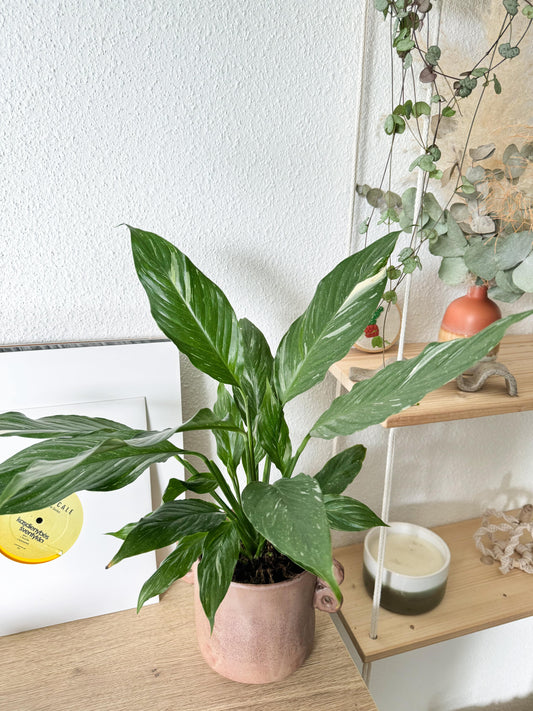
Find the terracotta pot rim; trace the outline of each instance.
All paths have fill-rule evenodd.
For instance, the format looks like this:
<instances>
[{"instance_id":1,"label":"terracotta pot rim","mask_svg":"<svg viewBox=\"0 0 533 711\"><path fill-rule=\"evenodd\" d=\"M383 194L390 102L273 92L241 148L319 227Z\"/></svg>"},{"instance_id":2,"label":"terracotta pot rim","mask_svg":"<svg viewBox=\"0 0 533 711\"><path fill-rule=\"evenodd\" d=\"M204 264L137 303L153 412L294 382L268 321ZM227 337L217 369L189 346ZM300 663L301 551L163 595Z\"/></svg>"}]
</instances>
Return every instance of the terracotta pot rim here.
<instances>
[{"instance_id":1,"label":"terracotta pot rim","mask_svg":"<svg viewBox=\"0 0 533 711\"><path fill-rule=\"evenodd\" d=\"M269 583L259 584L249 583L231 582L230 586L234 587L250 589L256 589L262 591L270 590L274 587L280 588L289 586L297 582L306 575L314 575L308 571L304 570L301 573L289 579L275 583Z\"/></svg>"}]
</instances>

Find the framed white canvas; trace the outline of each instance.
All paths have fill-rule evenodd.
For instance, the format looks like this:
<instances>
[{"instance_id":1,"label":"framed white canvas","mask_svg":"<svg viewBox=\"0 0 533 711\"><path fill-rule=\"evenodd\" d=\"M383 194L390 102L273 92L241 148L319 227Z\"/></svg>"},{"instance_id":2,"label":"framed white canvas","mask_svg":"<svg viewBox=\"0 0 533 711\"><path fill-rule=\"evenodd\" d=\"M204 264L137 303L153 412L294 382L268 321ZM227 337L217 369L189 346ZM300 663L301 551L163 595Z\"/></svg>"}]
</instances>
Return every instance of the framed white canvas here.
<instances>
[{"instance_id":1,"label":"framed white canvas","mask_svg":"<svg viewBox=\"0 0 533 711\"><path fill-rule=\"evenodd\" d=\"M141 517L160 504L161 493L171 476L183 477L182 469L175 460L154 466L131 485L113 492L79 492L84 518L81 533L71 549L57 559L45 563L28 565L0 556L0 636L57 623L135 607L142 582L156 570L155 554L149 553L127 559L107 571L105 567L120 545L120 540L105 534ZM25 350L4 349L0 354L0 411L19 410L33 418L56 414L77 414L103 417L123 422L135 428L162 429L181 422L181 410L178 351L170 342L143 342L111 345L83 345ZM33 442L29 438L0 438L0 461ZM182 438L178 435L171 440L180 447Z\"/></svg>"}]
</instances>

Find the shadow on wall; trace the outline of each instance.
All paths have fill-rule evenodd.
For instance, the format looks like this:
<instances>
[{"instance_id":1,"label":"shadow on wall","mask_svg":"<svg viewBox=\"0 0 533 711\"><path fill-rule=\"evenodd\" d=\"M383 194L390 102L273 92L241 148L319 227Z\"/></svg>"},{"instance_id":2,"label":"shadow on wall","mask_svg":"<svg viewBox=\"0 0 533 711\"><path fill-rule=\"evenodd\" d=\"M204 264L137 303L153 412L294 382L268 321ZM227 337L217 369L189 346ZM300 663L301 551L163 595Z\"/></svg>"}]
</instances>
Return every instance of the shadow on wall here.
<instances>
[{"instance_id":1,"label":"shadow on wall","mask_svg":"<svg viewBox=\"0 0 533 711\"><path fill-rule=\"evenodd\" d=\"M461 709L457 709L457 711L531 711L533 708L533 694L526 697L518 698L505 702L495 704L491 704L488 706L473 706L465 707Z\"/></svg>"}]
</instances>

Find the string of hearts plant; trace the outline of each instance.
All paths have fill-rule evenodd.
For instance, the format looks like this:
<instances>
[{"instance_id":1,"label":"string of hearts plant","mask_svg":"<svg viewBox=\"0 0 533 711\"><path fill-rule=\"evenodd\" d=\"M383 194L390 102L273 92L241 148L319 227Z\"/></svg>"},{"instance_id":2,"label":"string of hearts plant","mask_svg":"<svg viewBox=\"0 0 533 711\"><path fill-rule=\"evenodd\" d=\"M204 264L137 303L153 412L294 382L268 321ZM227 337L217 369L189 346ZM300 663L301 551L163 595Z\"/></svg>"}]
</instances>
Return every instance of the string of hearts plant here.
<instances>
[{"instance_id":1,"label":"string of hearts plant","mask_svg":"<svg viewBox=\"0 0 533 711\"><path fill-rule=\"evenodd\" d=\"M442 180L446 184L456 170L455 191L462 193L462 181L466 172L464 164L473 127L486 91L491 87L497 95L503 91L495 71L504 63L519 56L521 45L533 22L533 0L502 0L502 21L497 35L488 48L482 50L457 77L447 73L443 67L444 58L442 47L431 43L431 22L434 5L428 0L374 0L374 6L389 23L390 50L401 63L401 72L396 93L391 99L391 109L384 121L384 132L392 138L379 187L360 184L356 189L372 208L370 215L359 224L359 232L366 237L378 211L377 226L385 223L390 231L395 223L411 236L410 244L398 253L397 264L388 266L389 287L383 295L387 308L397 301L397 288L407 275L422 267L420 252L424 242L447 244L447 235L456 235L461 232L453 215L447 208L453 197L442 207L429 188L430 180ZM443 171L438 166L442 153L438 143L440 129L461 111L461 103L478 92L476 103L459 163ZM409 134L421 151L409 164L407 173L418 169L423 175L418 209L415 214L415 188L410 188L401 196L392 191L392 166L396 142L403 132ZM419 99L420 88L431 86L431 99L429 103ZM376 348L384 347L382 337L378 334L371 344ZM395 87L395 74L391 59L390 87ZM426 134L421 124L430 120L430 127Z\"/></svg>"},{"instance_id":2,"label":"string of hearts plant","mask_svg":"<svg viewBox=\"0 0 533 711\"><path fill-rule=\"evenodd\" d=\"M0 464L0 515L42 509L79 490L108 491L127 486L152 464L174 458L189 472L187 480L170 479L161 506L136 522L128 522L113 534L122 542L110 566L134 555L176 544L173 550L140 590L138 606L168 588L173 581L183 576L198 558L199 597L212 627L216 611L233 579L244 568L267 559L275 553L328 582L340 601L341 595L333 570L330 529L358 531L383 523L366 505L342 493L360 471L366 452L360 444L349 447L326 462L316 474L299 471L299 458L311 438L327 439L360 431L419 401L427 393L465 371L498 343L507 327L533 313L515 314L495 323L472 338L427 346L417 358L392 364L334 400L310 427L297 447L292 443L284 411L286 404L321 381L331 364L343 357L363 331L378 306L387 282L387 264L399 232L390 233L342 262L321 280L307 309L288 329L273 355L262 332L247 319L238 319L225 294L174 245L151 232L129 227L136 272L146 292L156 324L196 368L220 383L213 409L203 408L186 423L172 423L163 431L141 431L107 419L60 415L33 420L16 411L0 415L0 434L41 439ZM216 443L217 458L177 447L171 439L176 432L211 430ZM210 494L212 501L179 497L185 492Z\"/></svg>"}]
</instances>

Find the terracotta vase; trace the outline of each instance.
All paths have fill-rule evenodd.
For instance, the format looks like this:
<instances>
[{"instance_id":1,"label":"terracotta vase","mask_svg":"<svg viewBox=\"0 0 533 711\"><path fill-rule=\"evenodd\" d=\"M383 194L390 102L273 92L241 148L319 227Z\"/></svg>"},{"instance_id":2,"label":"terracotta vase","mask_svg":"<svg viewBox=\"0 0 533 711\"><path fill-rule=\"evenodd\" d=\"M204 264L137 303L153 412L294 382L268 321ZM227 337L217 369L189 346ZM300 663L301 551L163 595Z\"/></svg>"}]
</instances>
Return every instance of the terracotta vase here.
<instances>
[{"instance_id":1,"label":"terracotta vase","mask_svg":"<svg viewBox=\"0 0 533 711\"><path fill-rule=\"evenodd\" d=\"M214 627L211 635L209 622L203 610L200 600L195 565L194 574L194 589L196 632L200 650L208 665L222 676L241 683L260 684L275 682L287 677L302 665L312 649L315 629L315 608L328 612L335 612L340 606L331 589L314 575L304 572L291 580L273 584L260 585L232 583L216 614ZM340 584L344 576L342 566L336 562L335 575Z\"/></svg>"},{"instance_id":2,"label":"terracotta vase","mask_svg":"<svg viewBox=\"0 0 533 711\"><path fill-rule=\"evenodd\" d=\"M487 297L487 286L471 286L466 295L452 301L446 310L442 321L439 333L439 341L445 341L472 336L482 330L495 321L501 318L501 311L497 304ZM498 346L489 353L486 357L496 357Z\"/></svg>"}]
</instances>

